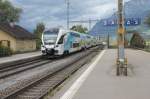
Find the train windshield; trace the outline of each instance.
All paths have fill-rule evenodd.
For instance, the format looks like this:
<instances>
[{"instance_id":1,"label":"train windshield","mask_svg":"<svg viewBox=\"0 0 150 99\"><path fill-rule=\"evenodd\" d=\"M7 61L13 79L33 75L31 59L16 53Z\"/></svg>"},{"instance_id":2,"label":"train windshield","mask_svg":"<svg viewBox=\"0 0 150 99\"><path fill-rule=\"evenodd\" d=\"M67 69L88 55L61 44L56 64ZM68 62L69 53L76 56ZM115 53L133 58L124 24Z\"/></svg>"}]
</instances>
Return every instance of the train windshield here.
<instances>
[{"instance_id":1,"label":"train windshield","mask_svg":"<svg viewBox=\"0 0 150 99\"><path fill-rule=\"evenodd\" d=\"M58 32L56 32L46 31L45 33L44 31L43 39L45 44L48 45L46 44L51 45L55 44L55 43L57 39Z\"/></svg>"}]
</instances>

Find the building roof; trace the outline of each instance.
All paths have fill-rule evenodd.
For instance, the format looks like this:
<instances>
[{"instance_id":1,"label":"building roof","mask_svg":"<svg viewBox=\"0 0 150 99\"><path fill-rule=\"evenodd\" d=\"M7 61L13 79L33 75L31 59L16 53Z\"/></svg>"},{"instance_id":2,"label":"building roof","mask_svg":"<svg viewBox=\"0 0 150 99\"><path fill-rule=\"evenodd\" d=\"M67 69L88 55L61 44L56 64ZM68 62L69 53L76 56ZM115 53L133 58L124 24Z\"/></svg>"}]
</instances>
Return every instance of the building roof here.
<instances>
[{"instance_id":1,"label":"building roof","mask_svg":"<svg viewBox=\"0 0 150 99\"><path fill-rule=\"evenodd\" d=\"M16 38L17 39L35 39L35 36L31 33L25 29L18 25L13 24L15 25L11 25L7 23L0 23L0 30L1 30Z\"/></svg>"}]
</instances>

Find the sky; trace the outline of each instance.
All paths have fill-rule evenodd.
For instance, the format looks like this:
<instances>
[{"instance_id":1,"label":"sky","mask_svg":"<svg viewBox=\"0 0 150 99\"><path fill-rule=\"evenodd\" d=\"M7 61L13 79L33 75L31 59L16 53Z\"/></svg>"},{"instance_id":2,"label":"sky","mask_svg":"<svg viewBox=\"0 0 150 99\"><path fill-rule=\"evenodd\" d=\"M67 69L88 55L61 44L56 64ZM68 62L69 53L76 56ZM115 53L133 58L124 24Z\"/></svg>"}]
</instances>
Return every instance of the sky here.
<instances>
[{"instance_id":1,"label":"sky","mask_svg":"<svg viewBox=\"0 0 150 99\"><path fill-rule=\"evenodd\" d=\"M66 0L8 0L11 2L17 7L22 8L23 10L19 24L23 26L29 30L33 30L35 27L37 23L41 22L45 23L46 27L46 28L50 28L54 27L63 26L65 29L66 27L66 14L67 10L66 9L67 5L66 4ZM116 11L117 7L117 0L70 0L70 19L71 21L78 20L98 19L101 19L109 16L114 12ZM78 24L80 23L71 23L70 26L70 27L73 25ZM81 24L87 26L89 26L86 24ZM130 0L126 0L124 1L128 1ZM94 23L93 24L94 26Z\"/></svg>"}]
</instances>

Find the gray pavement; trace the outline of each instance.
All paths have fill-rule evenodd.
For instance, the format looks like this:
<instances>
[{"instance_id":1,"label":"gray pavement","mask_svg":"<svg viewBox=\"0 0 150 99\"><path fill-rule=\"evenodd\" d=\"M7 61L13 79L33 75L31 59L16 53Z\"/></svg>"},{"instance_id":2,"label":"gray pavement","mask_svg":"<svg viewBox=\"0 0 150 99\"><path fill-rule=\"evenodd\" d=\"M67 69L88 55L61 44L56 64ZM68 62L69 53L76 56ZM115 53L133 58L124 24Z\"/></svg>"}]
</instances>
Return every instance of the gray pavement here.
<instances>
[{"instance_id":1,"label":"gray pavement","mask_svg":"<svg viewBox=\"0 0 150 99\"><path fill-rule=\"evenodd\" d=\"M4 63L18 60L28 58L37 56L41 55L41 52L39 51L35 52L31 52L22 54L17 54L7 57L1 57L0 59L0 63Z\"/></svg>"},{"instance_id":2,"label":"gray pavement","mask_svg":"<svg viewBox=\"0 0 150 99\"><path fill-rule=\"evenodd\" d=\"M83 84L75 94L73 98L74 99L150 99L150 57L150 53L138 50L132 50L130 49L126 50L126 52L129 62L129 76L127 77L120 76L122 77L116 77L115 74L115 62L117 50L113 49L109 49L111 50L107 50L102 58L98 63L94 69L88 77Z\"/></svg>"}]
</instances>

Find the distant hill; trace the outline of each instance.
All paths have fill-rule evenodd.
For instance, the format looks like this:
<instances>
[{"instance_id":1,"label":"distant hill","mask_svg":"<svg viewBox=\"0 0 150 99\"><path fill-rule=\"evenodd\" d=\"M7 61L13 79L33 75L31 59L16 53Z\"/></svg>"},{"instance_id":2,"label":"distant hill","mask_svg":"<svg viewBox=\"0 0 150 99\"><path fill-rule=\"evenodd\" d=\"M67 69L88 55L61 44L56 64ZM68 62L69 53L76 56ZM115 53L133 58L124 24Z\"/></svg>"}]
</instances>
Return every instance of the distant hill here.
<instances>
[{"instance_id":1,"label":"distant hill","mask_svg":"<svg viewBox=\"0 0 150 99\"><path fill-rule=\"evenodd\" d=\"M126 18L141 18L142 22L143 23L139 26L131 26L125 27L129 30L133 30L131 29L135 30L142 31L146 29L147 29L147 27L144 23L145 18L150 14L150 0L132 0L125 3L125 14ZM116 32L117 26L104 26L103 21L104 20L106 19L103 19L101 20L98 22L97 22L95 26L91 29L90 34L95 35L107 35L108 33L113 36L117 33ZM107 19L107 20L116 19L117 15L116 17L116 13L113 14L113 15L108 18Z\"/></svg>"}]
</instances>

